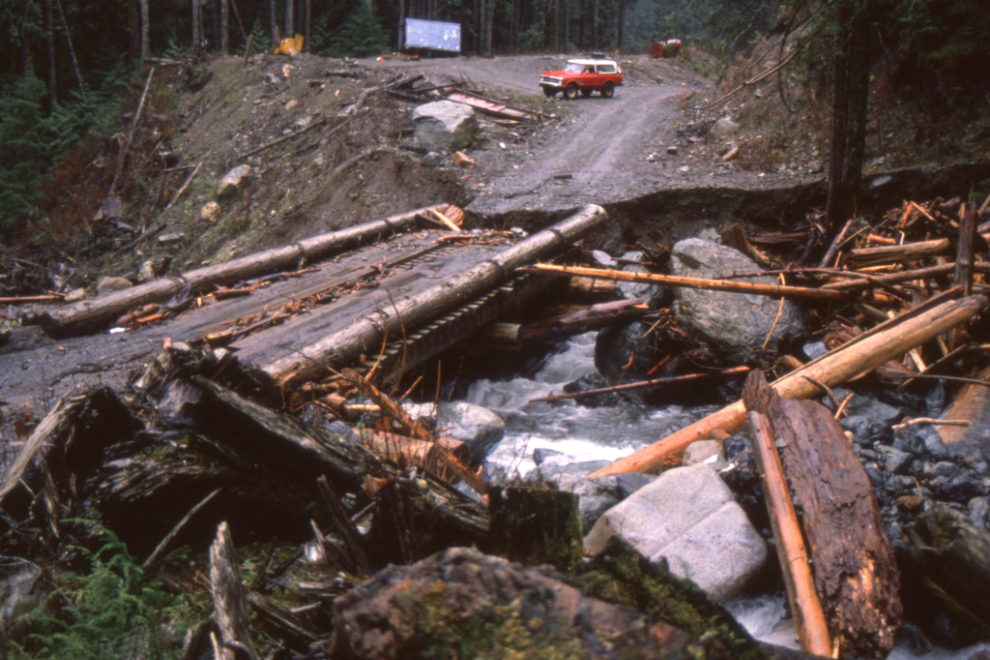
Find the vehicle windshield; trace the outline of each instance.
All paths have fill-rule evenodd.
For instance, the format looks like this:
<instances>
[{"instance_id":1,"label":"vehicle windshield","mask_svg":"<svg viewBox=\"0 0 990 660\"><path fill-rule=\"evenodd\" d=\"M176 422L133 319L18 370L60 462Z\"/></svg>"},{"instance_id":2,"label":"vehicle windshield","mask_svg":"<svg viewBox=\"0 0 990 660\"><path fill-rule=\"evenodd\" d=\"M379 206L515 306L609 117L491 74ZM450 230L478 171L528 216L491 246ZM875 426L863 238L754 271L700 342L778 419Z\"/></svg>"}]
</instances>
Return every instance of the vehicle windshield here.
<instances>
[{"instance_id":1,"label":"vehicle windshield","mask_svg":"<svg viewBox=\"0 0 990 660\"><path fill-rule=\"evenodd\" d=\"M570 62L565 66L564 71L576 73L582 72L584 68L584 65L572 62Z\"/></svg>"}]
</instances>

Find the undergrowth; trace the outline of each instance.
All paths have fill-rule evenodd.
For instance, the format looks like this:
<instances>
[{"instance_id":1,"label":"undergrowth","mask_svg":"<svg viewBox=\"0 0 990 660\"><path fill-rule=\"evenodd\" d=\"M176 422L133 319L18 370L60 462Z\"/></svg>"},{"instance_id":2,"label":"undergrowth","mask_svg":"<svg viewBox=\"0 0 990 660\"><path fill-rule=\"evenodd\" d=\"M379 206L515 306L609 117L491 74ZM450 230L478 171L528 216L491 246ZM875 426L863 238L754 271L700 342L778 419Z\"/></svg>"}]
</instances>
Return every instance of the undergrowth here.
<instances>
[{"instance_id":1,"label":"undergrowth","mask_svg":"<svg viewBox=\"0 0 990 660\"><path fill-rule=\"evenodd\" d=\"M178 657L181 652L181 641L186 630L205 610L192 596L168 594L161 581L148 574L129 553L125 545L110 531L90 521L74 521L91 527L103 544L95 552L77 545L72 548L89 568L88 574L62 572L55 577L58 587L29 618L28 627L32 632L20 643L11 643L6 656L12 660L116 660L120 658L143 658L161 660Z\"/></svg>"}]
</instances>

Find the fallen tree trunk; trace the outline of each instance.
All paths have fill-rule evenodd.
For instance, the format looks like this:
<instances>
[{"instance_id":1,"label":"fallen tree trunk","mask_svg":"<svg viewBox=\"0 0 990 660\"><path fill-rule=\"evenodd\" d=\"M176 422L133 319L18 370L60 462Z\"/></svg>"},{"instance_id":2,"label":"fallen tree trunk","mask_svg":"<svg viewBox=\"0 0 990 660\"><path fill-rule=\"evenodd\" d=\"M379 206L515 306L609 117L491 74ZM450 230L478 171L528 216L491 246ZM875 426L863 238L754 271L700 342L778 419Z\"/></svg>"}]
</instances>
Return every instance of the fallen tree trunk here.
<instances>
[{"instance_id":1,"label":"fallen tree trunk","mask_svg":"<svg viewBox=\"0 0 990 660\"><path fill-rule=\"evenodd\" d=\"M523 325L502 323L494 324L480 334L479 339L485 340L492 339L496 342L517 351L521 351L589 331L631 322L640 319L649 312L642 298L594 304L584 308L571 311L558 317Z\"/></svg>"},{"instance_id":2,"label":"fallen tree trunk","mask_svg":"<svg viewBox=\"0 0 990 660\"><path fill-rule=\"evenodd\" d=\"M954 301L919 308L894 319L872 333L868 333L775 381L773 385L781 397L791 399L809 398L822 392L815 381L834 387L867 372L961 324L984 309L990 301L981 294ZM589 476L599 476L628 472L656 472L675 462L687 447L694 442L711 437L712 432L717 430L732 434L745 426L745 405L739 401L633 454L602 468Z\"/></svg>"},{"instance_id":3,"label":"fallen tree trunk","mask_svg":"<svg viewBox=\"0 0 990 660\"><path fill-rule=\"evenodd\" d=\"M607 216L601 207L592 205L551 228L540 232L473 268L445 279L435 286L420 293L394 301L387 309L382 309L315 343L301 348L292 355L263 365L260 374L279 388L286 388L306 380L314 380L331 375L360 355L381 346L386 337L397 337L423 323L461 305L504 282L520 267L565 249L567 245L603 224Z\"/></svg>"},{"instance_id":4,"label":"fallen tree trunk","mask_svg":"<svg viewBox=\"0 0 990 660\"><path fill-rule=\"evenodd\" d=\"M901 624L902 610L899 594L900 578L891 544L883 530L883 524L871 482L831 411L814 401L785 401L766 381L761 371L756 371L747 380L743 394L746 407L765 418L774 441L780 448L780 457L786 479L802 507L804 533L808 540L816 587L832 633L842 653L861 658L885 658L893 647L896 633ZM759 437L753 447L758 457L765 458ZM825 640L826 648L812 651L821 655L831 655L831 645ZM786 492L786 485L777 482L777 488ZM776 531L778 520L771 515Z\"/></svg>"},{"instance_id":5,"label":"fallen tree trunk","mask_svg":"<svg viewBox=\"0 0 990 660\"><path fill-rule=\"evenodd\" d=\"M860 267L899 262L940 254L948 251L951 243L948 238L899 245L854 249L850 251L849 259L851 266Z\"/></svg>"},{"instance_id":6,"label":"fallen tree trunk","mask_svg":"<svg viewBox=\"0 0 990 660\"><path fill-rule=\"evenodd\" d=\"M749 411L749 418L753 452L759 469L765 500L773 531L776 548L799 640L804 651L821 656L831 657L833 647L824 614L816 593L808 556L798 519L780 458L776 448L775 437L766 416L756 411Z\"/></svg>"},{"instance_id":7,"label":"fallen tree trunk","mask_svg":"<svg viewBox=\"0 0 990 660\"><path fill-rule=\"evenodd\" d=\"M558 266L547 264L538 264L532 268L536 271L564 275L574 275L688 288L788 298L819 300L848 301L850 296L846 292L818 288L763 284L748 282L741 282L725 279L708 279L646 273L640 273L569 266Z\"/></svg>"},{"instance_id":8,"label":"fallen tree trunk","mask_svg":"<svg viewBox=\"0 0 990 660\"><path fill-rule=\"evenodd\" d=\"M47 333L54 337L77 335L105 326L134 308L148 304L165 302L187 288L194 292L210 286L227 284L277 271L293 268L302 260L312 261L322 259L335 252L354 248L366 242L373 241L405 229L414 224L419 216L437 207L428 207L419 210L298 241L290 245L247 256L217 265L189 271L177 276L157 280L93 299L79 302L38 318L36 322L42 325Z\"/></svg>"}]
</instances>

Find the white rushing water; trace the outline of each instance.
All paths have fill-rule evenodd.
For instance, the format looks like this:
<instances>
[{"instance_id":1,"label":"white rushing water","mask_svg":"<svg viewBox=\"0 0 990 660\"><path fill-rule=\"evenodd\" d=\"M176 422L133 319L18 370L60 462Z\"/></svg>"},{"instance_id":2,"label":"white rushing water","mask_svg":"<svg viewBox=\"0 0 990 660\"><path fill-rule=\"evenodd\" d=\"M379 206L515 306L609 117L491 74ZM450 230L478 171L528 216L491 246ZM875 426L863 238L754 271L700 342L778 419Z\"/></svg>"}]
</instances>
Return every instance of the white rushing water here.
<instances>
[{"instance_id":1,"label":"white rushing water","mask_svg":"<svg viewBox=\"0 0 990 660\"><path fill-rule=\"evenodd\" d=\"M619 407L586 407L569 400L552 403L531 402L534 398L563 393L563 385L594 371L594 353L595 333L586 333L571 340L564 352L550 356L543 367L532 379L518 378L507 381L479 380L472 384L465 400L497 412L506 423L506 436L487 460L488 465L503 468L511 475L525 476L537 467L532 454L538 449L554 452L543 465L587 464L611 462L643 447L707 414L707 409L688 410L679 406L651 408L626 405Z\"/></svg>"},{"instance_id":2,"label":"white rushing water","mask_svg":"<svg viewBox=\"0 0 990 660\"><path fill-rule=\"evenodd\" d=\"M727 606L728 611L754 637L761 641L779 646L796 649L800 648L796 638L796 631L793 619L789 615L785 595L767 595L735 601ZM990 644L980 644L956 650L951 650L935 646L922 649L916 649L905 643L899 641L886 660L968 660L981 651L990 652Z\"/></svg>"}]
</instances>

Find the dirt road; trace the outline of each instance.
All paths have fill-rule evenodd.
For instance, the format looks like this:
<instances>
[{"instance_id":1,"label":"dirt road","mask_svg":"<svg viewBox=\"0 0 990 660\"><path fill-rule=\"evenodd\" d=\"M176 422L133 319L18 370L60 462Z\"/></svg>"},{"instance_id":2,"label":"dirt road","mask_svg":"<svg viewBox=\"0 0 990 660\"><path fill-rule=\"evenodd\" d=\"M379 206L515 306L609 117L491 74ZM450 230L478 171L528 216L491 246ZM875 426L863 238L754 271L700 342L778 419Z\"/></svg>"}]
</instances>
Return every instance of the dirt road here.
<instances>
[{"instance_id":1,"label":"dirt road","mask_svg":"<svg viewBox=\"0 0 990 660\"><path fill-rule=\"evenodd\" d=\"M682 60L655 60L645 56L625 56L618 59L624 71L624 84L610 100L596 95L571 101L542 99L537 84L541 71L560 68L567 61L564 57L520 56L501 58L456 58L408 62L387 61L376 66L424 73L433 80L459 82L519 98L519 102L560 117L527 139L516 142L488 141L470 152L478 166L469 184L475 199L467 209L481 217L531 211L562 213L590 203L609 204L635 199L661 190L714 187L748 189L777 185L794 185L794 179L777 182L774 175L741 172L733 166L695 158L677 130L688 121L681 109L684 103L696 103L710 92L711 83L689 69ZM667 148L676 145L677 154L669 154Z\"/></svg>"}]
</instances>

